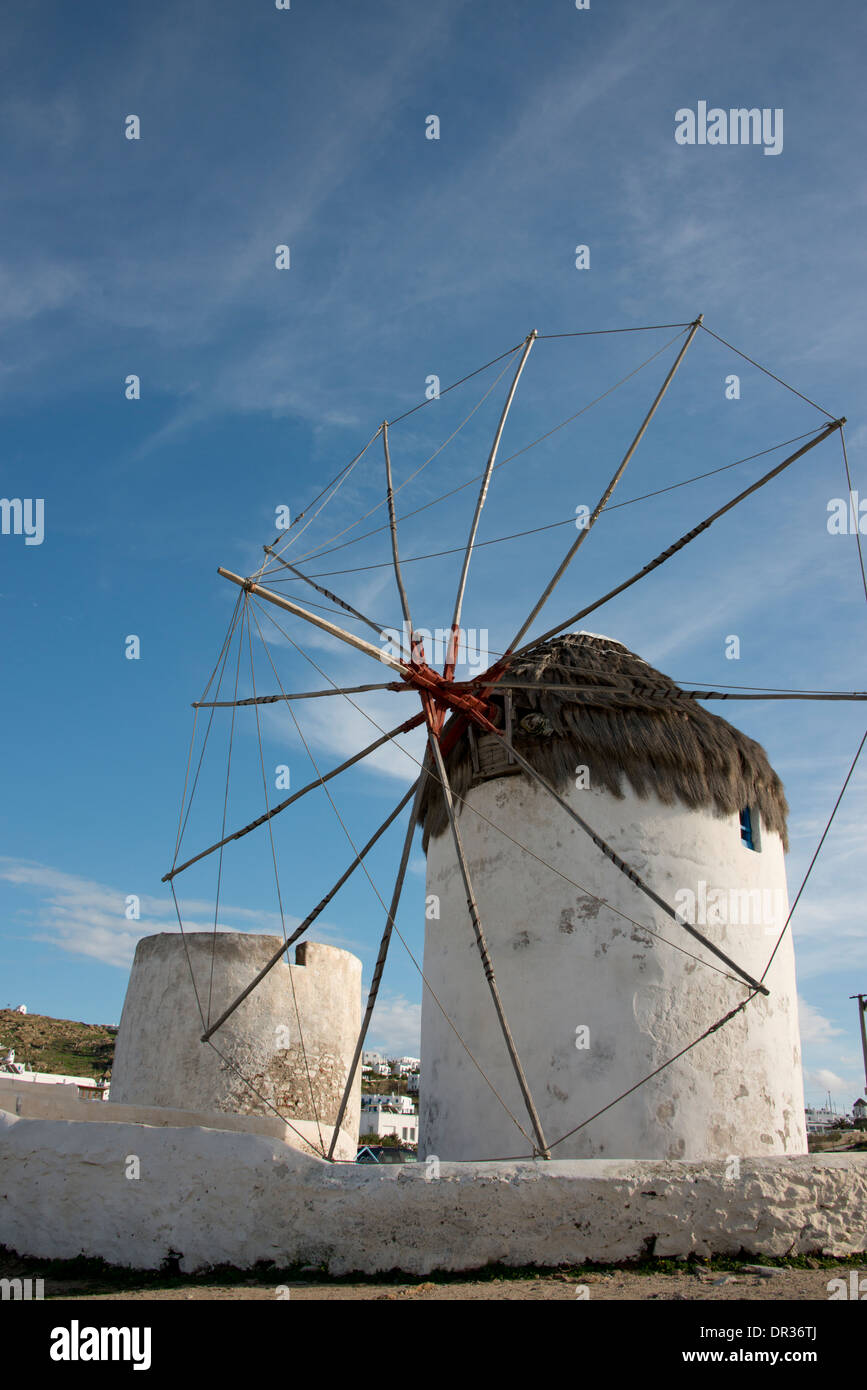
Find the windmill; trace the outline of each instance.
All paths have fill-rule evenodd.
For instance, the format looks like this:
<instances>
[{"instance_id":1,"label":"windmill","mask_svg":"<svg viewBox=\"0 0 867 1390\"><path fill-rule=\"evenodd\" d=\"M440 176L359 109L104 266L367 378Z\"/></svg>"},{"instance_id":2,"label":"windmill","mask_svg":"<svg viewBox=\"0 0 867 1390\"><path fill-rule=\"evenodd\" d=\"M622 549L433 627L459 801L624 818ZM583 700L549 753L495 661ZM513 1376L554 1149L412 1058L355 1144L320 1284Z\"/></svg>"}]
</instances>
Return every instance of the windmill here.
<instances>
[{"instance_id":1,"label":"windmill","mask_svg":"<svg viewBox=\"0 0 867 1390\"><path fill-rule=\"evenodd\" d=\"M330 1145L320 1153L331 1160L350 1101L393 936L416 828L439 817L460 883L481 981L518 1102L504 1106L526 1142L525 1154L547 1159L567 1135L550 1140L504 1001L486 913L466 846L469 800L454 784L449 767L461 746L475 759L483 740L508 769L538 794L601 863L613 867L639 903L651 903L655 924L660 914L675 938L688 938L747 993L687 1043L679 1057L771 995L765 979L789 927L789 912L763 971L751 969L692 922L592 822L523 749L510 724L515 697L540 701L582 691L580 660L565 682L546 681L533 666L567 632L616 596L637 584L814 448L843 431L844 422L808 401L825 418L793 451L607 593L526 640L610 500L699 331L738 351L705 326L701 315L692 322L605 333L675 328L678 352L630 444L580 531L505 649L482 673L462 682L455 678L467 579L507 419L531 350L545 338L593 336L532 334L478 371L506 361L494 385L511 369L512 374L484 468L461 560L442 671L430 662L411 611L400 558L389 432L405 415L383 423L360 452L295 519L289 532L264 547L264 559L257 572L245 577L221 566L218 573L240 591L216 668L195 711L209 710L209 721L218 708L240 709L282 703L298 729L292 704L384 690L395 696L403 716L408 695L416 709L335 767L317 776L277 804L266 803L264 813L185 859L179 854L189 811L185 788L173 865L164 877L174 896L182 938L184 927L174 881L193 865L224 850L282 814L310 793L418 727L428 739L416 780L361 847L350 838L352 856L345 871L299 925L284 937L216 1018L202 1016L201 1045L216 1048L215 1038L334 899L382 837L409 806L409 815L390 902L383 902L385 921L366 1004L333 1122ZM391 562L403 620L401 643L384 648L380 625L290 561L286 554L349 478L377 441L381 441ZM392 680L344 687L325 676L329 688L289 692L282 685L259 621L265 613L292 646L295 640L272 616L275 608L386 667ZM644 674L627 663L615 674L588 671L585 693L599 703L682 715L706 702L727 699L865 700L861 692L732 692L681 689L649 668ZM219 669L221 682L233 641L238 640L238 663L245 630L252 657L253 630L266 652L280 691L237 699L230 699L208 698ZM490 1091L489 1058L475 1056L423 971L426 994ZM332 617L287 597L273 586L284 579L309 586L330 603ZM616 1105L678 1060L674 1055L609 1103ZM348 618L377 634L377 643L346 628ZM862 738L844 790L863 746ZM514 840L516 854L528 847Z\"/></svg>"}]
</instances>

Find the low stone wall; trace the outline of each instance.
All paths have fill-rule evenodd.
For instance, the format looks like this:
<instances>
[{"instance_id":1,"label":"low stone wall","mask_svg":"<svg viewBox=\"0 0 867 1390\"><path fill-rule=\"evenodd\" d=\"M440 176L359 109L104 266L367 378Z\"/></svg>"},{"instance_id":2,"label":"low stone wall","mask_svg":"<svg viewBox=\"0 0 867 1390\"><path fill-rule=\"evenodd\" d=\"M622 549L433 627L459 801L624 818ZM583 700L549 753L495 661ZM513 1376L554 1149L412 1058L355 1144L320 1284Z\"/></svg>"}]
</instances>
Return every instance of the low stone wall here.
<instances>
[{"instance_id":1,"label":"low stone wall","mask_svg":"<svg viewBox=\"0 0 867 1390\"><path fill-rule=\"evenodd\" d=\"M867 1251L867 1155L820 1155L741 1160L740 1177L727 1181L725 1162L563 1160L439 1165L439 1176L429 1175L427 1164L382 1166L330 1165L264 1135L122 1123L48 1121L0 1113L0 1245L34 1258L100 1257L112 1264L154 1270L173 1252L186 1273L222 1264L248 1268L263 1260L284 1267L297 1263L324 1264L332 1273L477 1269L491 1263L547 1266L659 1256L737 1254L768 1256L816 1252L843 1257ZM138 1157L139 1178L127 1178L129 1155Z\"/></svg>"},{"instance_id":2,"label":"low stone wall","mask_svg":"<svg viewBox=\"0 0 867 1390\"><path fill-rule=\"evenodd\" d=\"M165 1107L120 1104L78 1099L75 1086L16 1084L7 1085L0 1077L0 1110L28 1119L49 1119L82 1122L117 1123L178 1128L194 1127L257 1134L273 1138L307 1153L316 1154L329 1147L334 1127L307 1120L285 1121L278 1116L233 1114L195 1111ZM343 1161L354 1161L358 1141L341 1129L335 1149L336 1159Z\"/></svg>"}]
</instances>

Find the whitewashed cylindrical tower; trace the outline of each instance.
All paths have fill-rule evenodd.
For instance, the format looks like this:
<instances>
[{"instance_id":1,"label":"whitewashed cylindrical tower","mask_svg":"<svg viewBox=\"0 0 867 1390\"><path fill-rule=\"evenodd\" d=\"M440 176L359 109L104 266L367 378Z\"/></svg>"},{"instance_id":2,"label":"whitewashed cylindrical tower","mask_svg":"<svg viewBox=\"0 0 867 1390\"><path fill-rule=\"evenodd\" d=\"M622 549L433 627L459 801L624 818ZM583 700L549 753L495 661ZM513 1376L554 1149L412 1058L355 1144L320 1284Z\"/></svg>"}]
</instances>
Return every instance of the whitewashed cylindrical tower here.
<instances>
[{"instance_id":1,"label":"whitewashed cylindrical tower","mask_svg":"<svg viewBox=\"0 0 867 1390\"><path fill-rule=\"evenodd\" d=\"M349 952L316 942L299 943L292 966L281 959L213 1036L213 1047L200 1041L203 1030L196 994L206 1018L214 1022L276 952L280 938L268 935L222 931L211 933L165 933L143 938L137 945L116 1043L110 1093L111 1102L206 1112L275 1116L333 1125L347 1077L360 1025L361 961ZM360 1112L360 1073L340 1128L356 1145Z\"/></svg>"},{"instance_id":2,"label":"whitewashed cylindrical tower","mask_svg":"<svg viewBox=\"0 0 867 1390\"><path fill-rule=\"evenodd\" d=\"M756 996L725 1025L625 1098L610 1105L749 997L750 988L652 902L612 864L548 793L507 760L497 736L464 734L446 760L460 809L458 822L502 999L552 1157L696 1159L807 1152L793 948L788 931L764 980L770 996ZM788 914L784 856L787 808L781 784L759 745L679 691L673 683L615 641L582 632L546 642L509 667L508 678L574 686L561 694L512 690L512 709L497 695L515 746L645 882L755 979L761 977ZM423 994L419 1154L457 1160L519 1156L531 1149L492 1088L528 1133L532 1132L483 974L452 839L436 784L430 784L424 808L428 900L423 971L435 995L489 1080L485 1080L427 989ZM602 694L617 681L634 683L628 694Z\"/></svg>"}]
</instances>

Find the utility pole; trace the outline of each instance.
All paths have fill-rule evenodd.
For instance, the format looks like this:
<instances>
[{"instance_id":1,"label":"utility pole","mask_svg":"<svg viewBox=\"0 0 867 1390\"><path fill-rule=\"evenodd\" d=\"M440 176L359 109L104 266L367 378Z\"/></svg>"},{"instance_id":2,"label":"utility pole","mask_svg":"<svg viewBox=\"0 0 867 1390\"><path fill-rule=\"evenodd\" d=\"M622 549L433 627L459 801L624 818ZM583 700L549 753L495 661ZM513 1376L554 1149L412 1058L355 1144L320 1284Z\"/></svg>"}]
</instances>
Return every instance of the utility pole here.
<instances>
[{"instance_id":1,"label":"utility pole","mask_svg":"<svg viewBox=\"0 0 867 1390\"><path fill-rule=\"evenodd\" d=\"M849 997L853 999L857 999L859 1008L859 1016L865 1072L865 1087L867 1087L867 1021L867 995L863 994L858 994Z\"/></svg>"}]
</instances>

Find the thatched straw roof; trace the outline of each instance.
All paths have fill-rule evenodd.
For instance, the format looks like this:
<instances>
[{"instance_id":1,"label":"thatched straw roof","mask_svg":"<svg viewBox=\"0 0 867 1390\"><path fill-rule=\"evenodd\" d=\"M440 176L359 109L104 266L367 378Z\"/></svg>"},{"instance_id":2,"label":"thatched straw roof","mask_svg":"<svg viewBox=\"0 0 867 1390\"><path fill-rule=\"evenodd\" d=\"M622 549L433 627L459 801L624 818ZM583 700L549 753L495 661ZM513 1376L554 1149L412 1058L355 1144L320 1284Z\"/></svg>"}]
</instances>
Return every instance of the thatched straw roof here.
<instances>
[{"instance_id":1,"label":"thatched straw roof","mask_svg":"<svg viewBox=\"0 0 867 1390\"><path fill-rule=\"evenodd\" d=\"M687 696L669 679L619 643L593 634L581 633L556 637L511 661L504 679L534 681L593 689L558 692L512 690L514 746L561 792L574 784L576 766L588 765L591 784L621 799L626 782L640 798L653 795L666 805L678 800L692 809L708 809L729 816L748 806L757 809L764 827L779 834L788 849L786 826L788 809L781 781L771 767L762 746ZM445 761L455 796L464 797L478 775L474 770L473 751L466 730ZM448 826L439 785L429 779L421 811L426 849L430 835L439 836ZM497 736L480 735L475 752L478 761L479 743ZM504 694L493 696L502 711ZM611 689L629 681L628 691Z\"/></svg>"}]
</instances>

